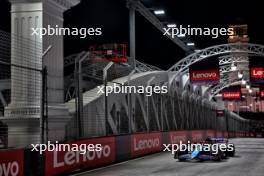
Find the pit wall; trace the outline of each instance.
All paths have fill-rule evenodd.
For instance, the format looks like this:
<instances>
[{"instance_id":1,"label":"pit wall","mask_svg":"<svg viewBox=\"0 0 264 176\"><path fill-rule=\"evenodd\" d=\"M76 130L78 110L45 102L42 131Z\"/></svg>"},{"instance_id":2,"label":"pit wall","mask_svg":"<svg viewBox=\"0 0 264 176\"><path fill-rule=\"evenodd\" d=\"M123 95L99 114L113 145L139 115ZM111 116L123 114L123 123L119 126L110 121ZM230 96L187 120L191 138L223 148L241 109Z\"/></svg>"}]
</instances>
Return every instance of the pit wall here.
<instances>
[{"instance_id":1,"label":"pit wall","mask_svg":"<svg viewBox=\"0 0 264 176\"><path fill-rule=\"evenodd\" d=\"M37 152L33 152L29 149L3 150L0 151L0 176L35 176L40 175L51 176L73 172L77 170L88 170L135 158L140 157L154 153L161 152L164 148L163 144L175 144L181 141L185 144L188 140L194 143L203 140L207 137L253 137L258 135L252 133L240 132L233 132L209 130L193 130L191 131L176 131L164 132L142 133L126 135L103 137L78 140L69 142L69 143L86 144L102 144L102 150L99 152L88 152L84 155L74 152L46 152L41 158Z\"/></svg>"}]
</instances>

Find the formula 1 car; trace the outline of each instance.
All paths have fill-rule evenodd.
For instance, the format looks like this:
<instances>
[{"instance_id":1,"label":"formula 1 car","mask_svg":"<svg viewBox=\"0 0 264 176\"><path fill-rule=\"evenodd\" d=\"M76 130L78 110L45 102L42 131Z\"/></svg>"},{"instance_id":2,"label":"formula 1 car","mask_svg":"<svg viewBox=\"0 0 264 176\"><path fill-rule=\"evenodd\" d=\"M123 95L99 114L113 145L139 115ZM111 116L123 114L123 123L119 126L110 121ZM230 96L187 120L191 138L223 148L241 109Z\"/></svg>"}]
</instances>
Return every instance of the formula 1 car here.
<instances>
[{"instance_id":1,"label":"formula 1 car","mask_svg":"<svg viewBox=\"0 0 264 176\"><path fill-rule=\"evenodd\" d=\"M225 144L227 147L228 145L232 146L232 150L228 150L224 151L224 153L226 156L227 157L234 157L235 155L235 148L234 144L230 144L228 140L229 139L223 138L208 138L206 139L212 141L212 143L223 144Z\"/></svg>"},{"instance_id":2,"label":"formula 1 car","mask_svg":"<svg viewBox=\"0 0 264 176\"><path fill-rule=\"evenodd\" d=\"M200 147L196 148L192 148L194 149L190 151L186 149L186 150L176 152L174 156L174 158L179 160L180 161L187 161L194 160L205 161L209 160L216 161L222 161L220 160L225 159L229 156L234 156L235 150L229 151L228 150L222 151L220 145L223 144L227 145L229 141L223 138L207 138L204 142L203 140L200 144ZM215 149L213 150L212 146L213 144Z\"/></svg>"},{"instance_id":3,"label":"formula 1 car","mask_svg":"<svg viewBox=\"0 0 264 176\"><path fill-rule=\"evenodd\" d=\"M189 150L182 151L178 151L175 155L175 159L178 159L180 161L192 161L190 160L205 161L209 160L216 161L221 161L224 157L223 152L220 151L220 150L216 152L216 153L211 150L207 151L199 150L200 149L196 149L193 151L187 151Z\"/></svg>"}]
</instances>

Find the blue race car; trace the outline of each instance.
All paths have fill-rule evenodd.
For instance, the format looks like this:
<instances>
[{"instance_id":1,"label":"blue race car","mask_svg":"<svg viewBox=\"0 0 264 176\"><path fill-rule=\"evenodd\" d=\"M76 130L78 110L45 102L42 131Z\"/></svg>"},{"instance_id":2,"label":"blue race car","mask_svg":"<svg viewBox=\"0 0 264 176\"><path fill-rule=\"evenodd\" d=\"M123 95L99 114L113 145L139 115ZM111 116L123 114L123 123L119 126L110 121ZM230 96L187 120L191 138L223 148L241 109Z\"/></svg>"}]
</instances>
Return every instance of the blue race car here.
<instances>
[{"instance_id":1,"label":"blue race car","mask_svg":"<svg viewBox=\"0 0 264 176\"><path fill-rule=\"evenodd\" d=\"M229 139L223 138L209 138L207 139L212 141L212 143L223 144L225 144L227 147L228 145L232 146L232 150L228 150L224 151L224 155L226 155L226 157L234 157L235 155L235 146L234 144L230 144L228 140Z\"/></svg>"},{"instance_id":2,"label":"blue race car","mask_svg":"<svg viewBox=\"0 0 264 176\"><path fill-rule=\"evenodd\" d=\"M190 160L205 161L210 160L217 161L221 161L221 160L226 158L227 156L225 151L221 151L219 145L222 143L217 142L211 138L207 138L206 140L200 143L199 147L195 147L191 150L189 152L186 148L186 150L176 152L174 158L179 160L180 161L192 161ZM215 144L213 145L218 147L217 148L216 150L213 150L212 146L211 148L212 144Z\"/></svg>"}]
</instances>

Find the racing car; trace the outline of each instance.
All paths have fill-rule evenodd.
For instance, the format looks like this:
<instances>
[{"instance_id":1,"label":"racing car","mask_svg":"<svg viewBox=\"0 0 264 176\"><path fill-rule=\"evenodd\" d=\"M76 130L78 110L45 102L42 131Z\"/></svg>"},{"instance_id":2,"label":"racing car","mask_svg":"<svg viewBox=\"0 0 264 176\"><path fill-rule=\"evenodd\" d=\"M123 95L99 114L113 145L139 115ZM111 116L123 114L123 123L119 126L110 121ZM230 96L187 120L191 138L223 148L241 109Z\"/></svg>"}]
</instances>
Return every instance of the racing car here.
<instances>
[{"instance_id":1,"label":"racing car","mask_svg":"<svg viewBox=\"0 0 264 176\"><path fill-rule=\"evenodd\" d=\"M224 151L220 150L220 144L224 144L227 145L229 141L223 138L207 138L206 140L201 142L200 145L202 147L194 148L190 151L186 150L176 152L174 156L174 158L179 160L180 161L187 161L194 160L205 161L209 160L216 161L222 161L220 160L225 159L229 156L234 156L235 150L229 151ZM206 148L204 147L213 145L217 146L217 151L213 150L211 147L207 147L207 150L204 149Z\"/></svg>"},{"instance_id":2,"label":"racing car","mask_svg":"<svg viewBox=\"0 0 264 176\"><path fill-rule=\"evenodd\" d=\"M229 143L228 139L224 138L209 138L207 139L212 141L212 143L223 144L225 144L227 147ZM226 156L227 157L234 157L235 155L235 147L233 143L232 146L233 149L232 150L228 150L224 151L224 153Z\"/></svg>"}]
</instances>

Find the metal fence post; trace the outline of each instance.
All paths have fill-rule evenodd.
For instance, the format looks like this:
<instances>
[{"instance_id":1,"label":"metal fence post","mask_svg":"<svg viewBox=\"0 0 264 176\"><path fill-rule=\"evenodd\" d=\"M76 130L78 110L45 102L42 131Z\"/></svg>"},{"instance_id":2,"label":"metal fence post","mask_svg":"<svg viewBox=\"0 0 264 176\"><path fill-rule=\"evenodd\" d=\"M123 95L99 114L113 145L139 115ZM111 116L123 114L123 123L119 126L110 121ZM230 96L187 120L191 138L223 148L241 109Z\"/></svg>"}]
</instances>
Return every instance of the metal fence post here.
<instances>
[{"instance_id":1,"label":"metal fence post","mask_svg":"<svg viewBox=\"0 0 264 176\"><path fill-rule=\"evenodd\" d=\"M128 93L128 111L129 125L129 133L133 132L135 130L133 129L132 128L132 104L131 95L132 94ZM128 76L127 84L128 86L130 85L130 81L132 76L136 71L135 69L131 71Z\"/></svg>"},{"instance_id":2,"label":"metal fence post","mask_svg":"<svg viewBox=\"0 0 264 176\"><path fill-rule=\"evenodd\" d=\"M107 84L107 72L114 63L113 62L109 62L105 68L103 70L103 77L104 87L105 107L105 135L107 136L109 131L108 124L108 104L107 99L108 99L106 94Z\"/></svg>"},{"instance_id":3,"label":"metal fence post","mask_svg":"<svg viewBox=\"0 0 264 176\"><path fill-rule=\"evenodd\" d=\"M52 49L52 45L48 45L50 46L43 52L41 57L42 59L42 70L40 71L42 79L41 97L40 118L40 122L41 134L40 132L41 138L41 143L43 144L47 142L48 140L48 104L47 98L48 100L47 89L47 67L45 66L43 61L48 52ZM45 131L45 126L46 128L46 134ZM46 136L46 142L45 139L45 134Z\"/></svg>"},{"instance_id":4,"label":"metal fence post","mask_svg":"<svg viewBox=\"0 0 264 176\"><path fill-rule=\"evenodd\" d=\"M76 126L76 132L77 138L79 138L83 136L83 129L82 125L83 113L83 106L82 81L82 62L88 57L89 53L90 52L86 52L85 55L83 51L77 58L75 61L75 79L75 89L76 95L75 99L76 115L76 123L75 128Z\"/></svg>"}]
</instances>

